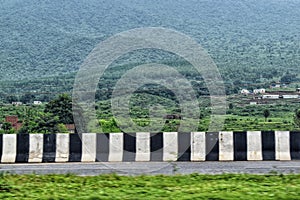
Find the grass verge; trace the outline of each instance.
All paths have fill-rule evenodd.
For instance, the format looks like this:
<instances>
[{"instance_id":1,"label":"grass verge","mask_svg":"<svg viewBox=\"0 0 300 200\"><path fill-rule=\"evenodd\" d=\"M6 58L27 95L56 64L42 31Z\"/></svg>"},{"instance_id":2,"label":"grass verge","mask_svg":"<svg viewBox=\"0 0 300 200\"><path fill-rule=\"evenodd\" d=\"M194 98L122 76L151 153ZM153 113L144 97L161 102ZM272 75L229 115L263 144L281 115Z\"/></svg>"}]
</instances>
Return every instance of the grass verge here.
<instances>
[{"instance_id":1,"label":"grass verge","mask_svg":"<svg viewBox=\"0 0 300 200\"><path fill-rule=\"evenodd\" d=\"M8 175L2 174L0 178L0 199L88 199L92 200L101 199L239 199L300 199L300 175L247 175L243 174L205 175L194 174L188 175L164 176L163 175L153 176L132 176L104 175L89 177L84 177L72 175Z\"/></svg>"}]
</instances>

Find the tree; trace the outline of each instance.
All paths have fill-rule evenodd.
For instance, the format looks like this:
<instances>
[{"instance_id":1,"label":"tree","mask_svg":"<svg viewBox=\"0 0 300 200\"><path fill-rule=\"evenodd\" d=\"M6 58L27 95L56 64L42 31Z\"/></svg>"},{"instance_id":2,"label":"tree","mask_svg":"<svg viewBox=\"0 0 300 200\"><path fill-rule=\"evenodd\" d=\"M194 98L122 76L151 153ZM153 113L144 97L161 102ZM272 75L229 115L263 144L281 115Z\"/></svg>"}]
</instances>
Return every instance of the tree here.
<instances>
[{"instance_id":1,"label":"tree","mask_svg":"<svg viewBox=\"0 0 300 200\"><path fill-rule=\"evenodd\" d=\"M108 120L102 120L104 119L99 120L99 123L101 127L103 133L104 131L104 133L111 132L120 132L120 130L116 122L115 118L112 118Z\"/></svg>"},{"instance_id":2,"label":"tree","mask_svg":"<svg viewBox=\"0 0 300 200\"><path fill-rule=\"evenodd\" d=\"M294 125L299 128L300 126L300 109L296 109L298 110L295 110L294 121Z\"/></svg>"},{"instance_id":3,"label":"tree","mask_svg":"<svg viewBox=\"0 0 300 200\"><path fill-rule=\"evenodd\" d=\"M270 111L267 109L265 109L263 113L263 114L265 118L265 123L267 119L270 115Z\"/></svg>"},{"instance_id":4,"label":"tree","mask_svg":"<svg viewBox=\"0 0 300 200\"><path fill-rule=\"evenodd\" d=\"M297 79L297 74L291 74L288 70L285 75L281 77L280 82L283 83L287 83L288 84L294 81L295 81L296 77Z\"/></svg>"},{"instance_id":5,"label":"tree","mask_svg":"<svg viewBox=\"0 0 300 200\"><path fill-rule=\"evenodd\" d=\"M19 133L53 133L66 132L66 128L64 128L63 129L62 124L59 123L59 119L58 116L54 116L53 118L53 115L49 113L39 113L39 114L35 116L32 118L26 119L23 124L21 130L20 128Z\"/></svg>"},{"instance_id":6,"label":"tree","mask_svg":"<svg viewBox=\"0 0 300 200\"><path fill-rule=\"evenodd\" d=\"M44 112L49 113L50 113L54 116L58 116L59 120L59 123L68 124L73 124L74 122L73 118L72 105L72 100L70 96L66 94L62 94L58 96L58 97L46 104Z\"/></svg>"},{"instance_id":7,"label":"tree","mask_svg":"<svg viewBox=\"0 0 300 200\"><path fill-rule=\"evenodd\" d=\"M35 99L35 95L28 93L24 94L26 95L21 96L20 101L25 104L28 103L32 103Z\"/></svg>"},{"instance_id":8,"label":"tree","mask_svg":"<svg viewBox=\"0 0 300 200\"><path fill-rule=\"evenodd\" d=\"M14 133L15 131L15 130L12 126L12 124L8 122L4 122L2 126L2 131L3 129L2 133L8 134L9 133Z\"/></svg>"},{"instance_id":9,"label":"tree","mask_svg":"<svg viewBox=\"0 0 300 200\"><path fill-rule=\"evenodd\" d=\"M5 131L7 131L11 129L12 127L11 123L7 122L4 122L2 126L2 129Z\"/></svg>"},{"instance_id":10,"label":"tree","mask_svg":"<svg viewBox=\"0 0 300 200\"><path fill-rule=\"evenodd\" d=\"M10 103L18 101L18 98L16 96L10 95L12 96L7 96L6 98L6 102L10 104Z\"/></svg>"}]
</instances>

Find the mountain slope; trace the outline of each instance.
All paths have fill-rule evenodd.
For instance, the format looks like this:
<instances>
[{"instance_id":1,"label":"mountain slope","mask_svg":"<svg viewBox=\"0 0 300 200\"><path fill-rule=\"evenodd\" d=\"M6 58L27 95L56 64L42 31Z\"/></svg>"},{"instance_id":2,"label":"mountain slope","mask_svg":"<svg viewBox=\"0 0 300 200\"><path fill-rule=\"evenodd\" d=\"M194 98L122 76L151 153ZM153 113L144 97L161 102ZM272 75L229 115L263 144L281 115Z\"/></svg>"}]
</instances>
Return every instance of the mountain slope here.
<instances>
[{"instance_id":1,"label":"mountain slope","mask_svg":"<svg viewBox=\"0 0 300 200\"><path fill-rule=\"evenodd\" d=\"M235 77L229 76L228 73L240 73L240 71L258 69L267 74L272 69L278 70L280 77L288 70L294 73L299 73L300 59L299 45L300 15L299 9L300 1L296 0L281 1L277 0L242 0L238 1L228 0L217 0L213 1L205 0L124 0L88 0L84 1L74 0L47 0L43 1L35 0L0 0L0 77L2 81L9 80L15 81L68 74L76 72L84 59L99 42L116 33L137 27L158 26L175 29L194 37L211 54L221 71L223 78L234 81ZM243 81L248 82L255 81L246 76L239 78Z\"/></svg>"}]
</instances>

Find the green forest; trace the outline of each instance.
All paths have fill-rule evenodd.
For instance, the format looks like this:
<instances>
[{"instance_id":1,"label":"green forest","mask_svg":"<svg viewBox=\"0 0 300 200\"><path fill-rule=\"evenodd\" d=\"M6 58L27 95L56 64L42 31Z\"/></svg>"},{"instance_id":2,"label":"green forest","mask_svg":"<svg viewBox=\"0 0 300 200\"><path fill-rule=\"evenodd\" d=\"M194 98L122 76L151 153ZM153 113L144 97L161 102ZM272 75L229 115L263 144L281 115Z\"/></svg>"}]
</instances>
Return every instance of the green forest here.
<instances>
[{"instance_id":1,"label":"green forest","mask_svg":"<svg viewBox=\"0 0 300 200\"><path fill-rule=\"evenodd\" d=\"M166 0L162 2L157 0L149 1L145 0L131 1L61 0L46 1L30 0L0 0L0 88L1 118L3 123L6 115L17 115L23 123L33 123L31 128L37 126L34 118L45 119L45 124L51 117L45 107L62 93L71 96L76 74L85 59L97 44L119 32L142 27L163 27L179 31L196 40L207 52L215 62L224 83L227 97L227 112L223 130L292 130L298 127L294 119L299 108L299 99L294 101L272 101L262 105L249 105L249 98L238 95L242 89L269 88L271 84L280 83L287 86L286 90L295 91L300 85L300 57L299 12L300 2L296 0L280 1L257 0L233 1L235 0L199 1L188 1ZM206 130L210 121L210 111L209 92L201 75L184 59L170 52L152 49L145 49L140 51L127 53L113 62L99 79L96 95L96 104L97 118L104 132L119 131L111 111L110 102L114 88L118 80L129 70L146 63L159 63L173 67L190 82L199 100L201 113L198 130ZM149 124L149 112L146 105L162 104L169 114L174 115L180 114L179 104L173 92L158 85L149 85L136 91L132 99L131 108L131 116L140 127ZM165 125L163 131L175 131L178 127L180 119L170 119ZM32 106L33 101L41 101L44 105ZM51 125L54 132L66 130ZM12 106L11 102L22 102L23 106ZM58 118L54 124L65 124ZM40 132L44 130L28 129L26 131ZM270 112L268 117L263 116L266 109Z\"/></svg>"}]
</instances>

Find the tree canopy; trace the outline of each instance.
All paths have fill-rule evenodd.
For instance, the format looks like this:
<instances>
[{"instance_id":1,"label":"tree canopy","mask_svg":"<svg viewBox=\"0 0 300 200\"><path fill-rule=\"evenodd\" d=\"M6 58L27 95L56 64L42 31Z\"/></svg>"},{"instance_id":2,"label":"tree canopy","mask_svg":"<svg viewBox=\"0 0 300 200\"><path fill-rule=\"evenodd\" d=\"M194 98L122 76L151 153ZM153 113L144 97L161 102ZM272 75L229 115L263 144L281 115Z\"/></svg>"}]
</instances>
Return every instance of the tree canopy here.
<instances>
[{"instance_id":1,"label":"tree canopy","mask_svg":"<svg viewBox=\"0 0 300 200\"><path fill-rule=\"evenodd\" d=\"M265 122L267 119L270 115L270 110L266 109L265 109L263 113L263 114L265 118Z\"/></svg>"},{"instance_id":2,"label":"tree canopy","mask_svg":"<svg viewBox=\"0 0 300 200\"><path fill-rule=\"evenodd\" d=\"M24 121L24 122L21 129L20 128L19 133L58 133L67 132L67 130L63 124L59 123L59 119L58 116L54 116L54 117L49 113L37 113L39 114L35 116Z\"/></svg>"},{"instance_id":3,"label":"tree canopy","mask_svg":"<svg viewBox=\"0 0 300 200\"><path fill-rule=\"evenodd\" d=\"M53 116L57 116L58 118L59 123L68 124L72 124L74 123L72 109L72 100L70 96L66 94L60 94L59 96L48 103L45 107L45 108L44 112L52 114Z\"/></svg>"},{"instance_id":4,"label":"tree canopy","mask_svg":"<svg viewBox=\"0 0 300 200\"><path fill-rule=\"evenodd\" d=\"M295 110L294 120L294 124L296 127L300 127L300 109L296 109L298 110Z\"/></svg>"}]
</instances>

